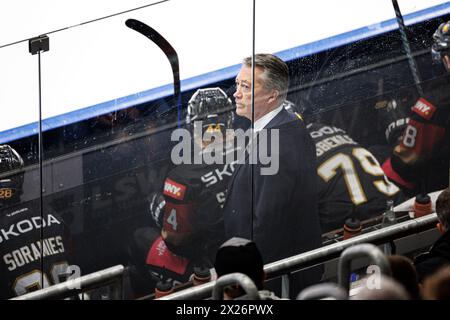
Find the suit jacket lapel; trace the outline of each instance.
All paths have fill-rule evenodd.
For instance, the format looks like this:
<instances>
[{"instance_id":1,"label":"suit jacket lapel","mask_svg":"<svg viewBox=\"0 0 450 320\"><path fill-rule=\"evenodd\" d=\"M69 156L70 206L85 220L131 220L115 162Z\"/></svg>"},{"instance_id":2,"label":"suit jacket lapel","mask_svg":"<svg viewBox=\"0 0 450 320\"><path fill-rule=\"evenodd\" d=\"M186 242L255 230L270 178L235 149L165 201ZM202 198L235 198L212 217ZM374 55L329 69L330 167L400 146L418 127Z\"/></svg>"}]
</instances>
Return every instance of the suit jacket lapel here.
<instances>
[{"instance_id":1,"label":"suit jacket lapel","mask_svg":"<svg viewBox=\"0 0 450 320\"><path fill-rule=\"evenodd\" d=\"M287 119L289 119L289 113L284 108L266 125L265 129L275 128L278 127L285 122L286 122Z\"/></svg>"},{"instance_id":2,"label":"suit jacket lapel","mask_svg":"<svg viewBox=\"0 0 450 320\"><path fill-rule=\"evenodd\" d=\"M253 142L251 139L245 148L244 151L244 163L240 164L236 164L236 166L232 176L231 175L230 181L228 185L228 188L225 201L226 202L229 196L231 190L233 186L234 182L242 167L248 164L249 164L249 155L248 148L252 148L252 144L258 143L257 142L257 134L256 132L254 139L253 137Z\"/></svg>"},{"instance_id":3,"label":"suit jacket lapel","mask_svg":"<svg viewBox=\"0 0 450 320\"><path fill-rule=\"evenodd\" d=\"M228 185L228 189L227 191L225 203L226 203L231 192L230 191L233 187L234 182L242 167L248 164L249 154L246 147L245 152L244 164L237 164L235 168L235 170L232 176ZM288 116L287 111L283 109L271 120L265 128L266 129L268 129L276 127L286 121L286 116ZM252 141L251 140L247 146L248 148L251 143L258 145L258 133L256 133L252 143ZM254 145L249 147L251 148L255 148L255 150L257 150Z\"/></svg>"}]
</instances>

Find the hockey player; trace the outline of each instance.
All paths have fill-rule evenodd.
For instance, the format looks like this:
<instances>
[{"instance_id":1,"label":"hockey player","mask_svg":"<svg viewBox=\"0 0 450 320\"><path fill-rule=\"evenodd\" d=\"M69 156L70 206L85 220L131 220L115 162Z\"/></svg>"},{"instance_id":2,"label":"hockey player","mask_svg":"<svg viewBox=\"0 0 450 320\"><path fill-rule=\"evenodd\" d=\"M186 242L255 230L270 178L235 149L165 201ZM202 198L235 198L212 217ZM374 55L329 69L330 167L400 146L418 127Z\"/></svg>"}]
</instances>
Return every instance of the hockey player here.
<instances>
[{"instance_id":1,"label":"hockey player","mask_svg":"<svg viewBox=\"0 0 450 320\"><path fill-rule=\"evenodd\" d=\"M63 220L46 206L41 214L39 201L20 202L20 198L24 179L23 168L24 163L19 154L8 145L0 145L0 272L1 276L0 289L0 299L6 299L21 295L64 281L67 277L70 253L69 243L70 239Z\"/></svg>"},{"instance_id":2,"label":"hockey player","mask_svg":"<svg viewBox=\"0 0 450 320\"><path fill-rule=\"evenodd\" d=\"M449 175L450 133L449 135L450 96L448 77L443 82L441 78L438 85L436 81L423 84L424 96L419 98L411 110L408 123L394 149L391 157L383 165L383 169L390 180L404 189L407 194L412 195L422 192L429 192L448 187ZM431 50L434 62L442 63L448 73L450 70L450 22L440 24L433 36L433 44Z\"/></svg>"},{"instance_id":3,"label":"hockey player","mask_svg":"<svg viewBox=\"0 0 450 320\"><path fill-rule=\"evenodd\" d=\"M224 240L222 209L228 182L234 170L234 163L224 163L202 164L181 164L170 171L164 183L163 191L151 194L149 198L149 210L155 222L155 227L147 227L136 230L130 248L132 287L137 295L150 291L157 281L169 281L173 284L188 282L194 267L212 267L217 249ZM196 141L197 147L192 149L199 151L203 156L216 152L216 148L210 149L211 142L219 143L225 136L225 130L232 125L233 117L231 101L220 88L199 89L189 101L186 121L191 133L195 130L195 125L202 124L202 137ZM232 141L225 138L220 152L224 155L228 152L233 152Z\"/></svg>"},{"instance_id":4,"label":"hockey player","mask_svg":"<svg viewBox=\"0 0 450 320\"><path fill-rule=\"evenodd\" d=\"M386 208L386 200L393 200L398 203L401 199L401 193L398 187L388 181L375 157L366 149L362 147L350 137L342 129L317 123L309 123L307 128L316 145L316 152L318 165L319 213L322 231L327 232L342 227L347 218L356 218L362 221L380 215Z\"/></svg>"}]
</instances>

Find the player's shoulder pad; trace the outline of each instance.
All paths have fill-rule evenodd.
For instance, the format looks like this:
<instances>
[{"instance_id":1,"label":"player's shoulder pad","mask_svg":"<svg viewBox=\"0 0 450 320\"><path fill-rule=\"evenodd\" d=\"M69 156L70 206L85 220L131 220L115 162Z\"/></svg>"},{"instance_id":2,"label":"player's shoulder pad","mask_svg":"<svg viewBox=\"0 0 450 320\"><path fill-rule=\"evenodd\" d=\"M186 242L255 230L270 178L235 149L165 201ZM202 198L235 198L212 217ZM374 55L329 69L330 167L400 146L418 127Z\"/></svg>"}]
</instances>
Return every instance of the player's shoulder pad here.
<instances>
[{"instance_id":1,"label":"player's shoulder pad","mask_svg":"<svg viewBox=\"0 0 450 320\"><path fill-rule=\"evenodd\" d=\"M170 178L166 178L165 182L164 183L164 188L163 193L164 195L175 199L181 201L183 201L186 195L187 186L181 183L177 182Z\"/></svg>"},{"instance_id":2,"label":"player's shoulder pad","mask_svg":"<svg viewBox=\"0 0 450 320\"><path fill-rule=\"evenodd\" d=\"M412 107L412 111L421 117L429 121L436 111L436 107L430 102L426 99L422 97L418 99L414 106Z\"/></svg>"}]
</instances>

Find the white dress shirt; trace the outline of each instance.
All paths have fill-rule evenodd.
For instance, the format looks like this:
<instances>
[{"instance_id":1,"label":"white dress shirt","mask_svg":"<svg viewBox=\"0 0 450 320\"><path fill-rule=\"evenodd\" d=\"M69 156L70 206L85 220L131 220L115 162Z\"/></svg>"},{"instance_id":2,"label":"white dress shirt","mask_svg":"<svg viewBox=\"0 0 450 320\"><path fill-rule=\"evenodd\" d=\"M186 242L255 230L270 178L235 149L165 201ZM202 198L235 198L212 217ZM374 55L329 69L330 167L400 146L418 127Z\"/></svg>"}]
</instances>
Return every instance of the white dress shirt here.
<instances>
[{"instance_id":1,"label":"white dress shirt","mask_svg":"<svg viewBox=\"0 0 450 320\"><path fill-rule=\"evenodd\" d=\"M262 117L256 121L254 123L254 133L256 133L263 129L282 109L283 107L282 105L277 108L273 110L266 114Z\"/></svg>"}]
</instances>

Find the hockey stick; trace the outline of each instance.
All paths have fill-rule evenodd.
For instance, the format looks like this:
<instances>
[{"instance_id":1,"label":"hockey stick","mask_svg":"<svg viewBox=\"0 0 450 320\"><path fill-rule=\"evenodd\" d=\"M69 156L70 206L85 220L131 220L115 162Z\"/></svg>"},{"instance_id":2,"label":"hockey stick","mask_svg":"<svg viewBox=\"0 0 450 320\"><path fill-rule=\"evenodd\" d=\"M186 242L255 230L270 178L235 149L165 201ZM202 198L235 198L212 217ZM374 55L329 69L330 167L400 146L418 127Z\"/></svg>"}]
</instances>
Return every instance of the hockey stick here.
<instances>
[{"instance_id":1,"label":"hockey stick","mask_svg":"<svg viewBox=\"0 0 450 320\"><path fill-rule=\"evenodd\" d=\"M407 36L407 31L402 14L401 13L397 0L392 0L392 2L395 12L398 24L399 24L399 28L404 49L406 53L411 72L416 86L417 91L420 97L424 97L422 88L420 84L420 79L418 69L414 59L412 55ZM421 193L426 195L426 181L425 176L428 176L431 171L431 168L428 168L426 173L420 181L419 184Z\"/></svg>"},{"instance_id":2,"label":"hockey stick","mask_svg":"<svg viewBox=\"0 0 450 320\"><path fill-rule=\"evenodd\" d=\"M160 48L164 53L168 59L172 69L174 90L174 96L176 100L177 104L178 118L178 124L180 124L181 118L181 90L179 70L179 63L178 56L175 50L169 42L160 34L155 30L149 26L142 22L134 19L128 19L125 23L127 27L128 27L138 32L148 38ZM168 110L171 111L172 109Z\"/></svg>"},{"instance_id":3,"label":"hockey stick","mask_svg":"<svg viewBox=\"0 0 450 320\"><path fill-rule=\"evenodd\" d=\"M411 72L418 92L420 97L423 97L423 91L420 84L420 78L418 68L412 55L411 50L407 36L407 31L402 14L401 13L397 0L391 0L395 11L396 17L399 27L402 42L408 61Z\"/></svg>"}]
</instances>

